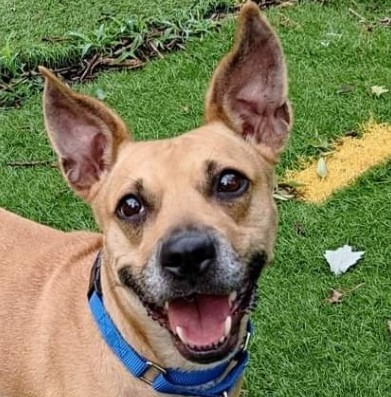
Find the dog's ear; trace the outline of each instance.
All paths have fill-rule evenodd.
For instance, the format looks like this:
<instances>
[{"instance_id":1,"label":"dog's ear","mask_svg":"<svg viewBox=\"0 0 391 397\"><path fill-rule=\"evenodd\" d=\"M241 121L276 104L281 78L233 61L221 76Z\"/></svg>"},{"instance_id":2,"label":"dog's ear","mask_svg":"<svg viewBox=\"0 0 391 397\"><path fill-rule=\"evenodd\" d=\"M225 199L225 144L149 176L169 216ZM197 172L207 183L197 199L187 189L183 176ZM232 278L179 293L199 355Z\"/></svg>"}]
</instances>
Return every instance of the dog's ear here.
<instances>
[{"instance_id":1,"label":"dog's ear","mask_svg":"<svg viewBox=\"0 0 391 397\"><path fill-rule=\"evenodd\" d=\"M267 21L263 18L257 5L248 1L243 7L240 13L235 43L232 51L225 56L218 66L213 76L206 96L205 109L205 121L209 122L218 120L222 121L230 128L251 142L264 145L274 158L283 148L291 127L291 110L287 96L287 86L286 67L283 53L279 40Z\"/></svg>"},{"instance_id":2,"label":"dog's ear","mask_svg":"<svg viewBox=\"0 0 391 397\"><path fill-rule=\"evenodd\" d=\"M60 165L66 180L76 193L88 201L92 200L99 182L115 161L119 146L130 139L127 128L121 119L112 111L101 102L87 96L75 93L44 67L38 68L45 79L45 85L43 103L45 123L46 129L59 159Z\"/></svg>"}]
</instances>

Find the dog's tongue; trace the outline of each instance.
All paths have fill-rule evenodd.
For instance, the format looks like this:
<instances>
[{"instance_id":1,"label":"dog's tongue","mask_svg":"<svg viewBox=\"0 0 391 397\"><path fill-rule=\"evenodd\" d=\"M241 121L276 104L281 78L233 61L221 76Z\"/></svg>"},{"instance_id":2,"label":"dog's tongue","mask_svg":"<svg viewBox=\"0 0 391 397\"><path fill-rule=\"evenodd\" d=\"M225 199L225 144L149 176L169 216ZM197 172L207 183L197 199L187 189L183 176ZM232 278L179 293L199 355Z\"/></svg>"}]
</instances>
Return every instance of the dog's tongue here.
<instances>
[{"instance_id":1,"label":"dog's tongue","mask_svg":"<svg viewBox=\"0 0 391 397\"><path fill-rule=\"evenodd\" d=\"M230 314L229 300L229 296L203 295L196 295L192 300L178 299L170 302L168 308L168 317L171 330L176 334L179 334L181 341L189 345L206 346L218 342L225 334L225 323ZM180 328L178 333L178 326Z\"/></svg>"}]
</instances>

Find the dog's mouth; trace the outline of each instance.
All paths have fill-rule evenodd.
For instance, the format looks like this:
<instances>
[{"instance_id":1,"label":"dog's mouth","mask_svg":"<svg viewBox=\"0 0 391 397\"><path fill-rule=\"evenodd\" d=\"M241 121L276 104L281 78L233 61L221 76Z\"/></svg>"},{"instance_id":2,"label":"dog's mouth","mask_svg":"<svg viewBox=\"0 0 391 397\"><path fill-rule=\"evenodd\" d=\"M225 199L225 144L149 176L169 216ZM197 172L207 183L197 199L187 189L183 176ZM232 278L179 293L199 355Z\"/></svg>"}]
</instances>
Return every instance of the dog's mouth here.
<instances>
[{"instance_id":1,"label":"dog's mouth","mask_svg":"<svg viewBox=\"0 0 391 397\"><path fill-rule=\"evenodd\" d=\"M163 327L171 333L177 350L188 360L200 363L209 363L220 360L236 350L238 345L241 326L241 321L245 315L249 313L254 305L256 289L255 284L249 282L246 287L226 295L195 294L167 301L162 309L143 301L149 315Z\"/></svg>"}]
</instances>

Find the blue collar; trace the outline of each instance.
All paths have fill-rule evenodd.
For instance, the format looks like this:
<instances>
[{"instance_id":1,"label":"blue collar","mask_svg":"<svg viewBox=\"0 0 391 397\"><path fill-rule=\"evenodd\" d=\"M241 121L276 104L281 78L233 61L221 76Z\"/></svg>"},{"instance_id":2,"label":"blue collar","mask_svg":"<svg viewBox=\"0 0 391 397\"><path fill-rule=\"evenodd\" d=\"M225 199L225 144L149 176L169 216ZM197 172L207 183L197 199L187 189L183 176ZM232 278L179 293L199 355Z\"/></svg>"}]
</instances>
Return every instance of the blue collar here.
<instances>
[{"instance_id":1,"label":"blue collar","mask_svg":"<svg viewBox=\"0 0 391 397\"><path fill-rule=\"evenodd\" d=\"M240 351L231 360L222 363L215 367L204 370L190 371L182 371L170 368L165 369L139 355L124 339L108 314L105 309L100 284L100 256L99 254L92 269L88 299L91 312L103 338L112 351L132 375L151 386L157 392L174 395L200 397L228 397L229 392L233 389L241 377L248 362L247 346L251 333L251 326L249 322L247 337Z\"/></svg>"}]
</instances>

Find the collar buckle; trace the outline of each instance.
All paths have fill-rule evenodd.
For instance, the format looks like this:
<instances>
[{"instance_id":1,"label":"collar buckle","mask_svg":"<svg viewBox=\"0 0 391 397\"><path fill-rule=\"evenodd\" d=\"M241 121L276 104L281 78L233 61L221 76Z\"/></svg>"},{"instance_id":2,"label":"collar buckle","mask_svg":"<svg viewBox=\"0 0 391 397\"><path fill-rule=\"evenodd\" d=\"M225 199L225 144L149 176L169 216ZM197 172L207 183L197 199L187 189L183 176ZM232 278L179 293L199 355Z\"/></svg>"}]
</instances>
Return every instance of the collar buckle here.
<instances>
[{"instance_id":1,"label":"collar buckle","mask_svg":"<svg viewBox=\"0 0 391 397\"><path fill-rule=\"evenodd\" d=\"M166 374L167 372L166 370L157 364L151 361L146 361L146 364L148 367L145 371L143 375L138 379L142 380L145 383L151 386L153 385L153 383L157 376L161 374ZM146 377L147 372L152 372L153 370L154 374L155 375L150 374L150 377Z\"/></svg>"},{"instance_id":2,"label":"collar buckle","mask_svg":"<svg viewBox=\"0 0 391 397\"><path fill-rule=\"evenodd\" d=\"M245 341L244 342L242 346L242 352L246 352L248 349L249 344L251 336L251 331L248 331L246 335Z\"/></svg>"}]
</instances>

